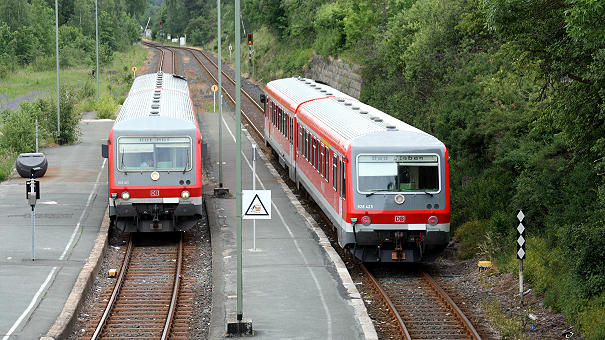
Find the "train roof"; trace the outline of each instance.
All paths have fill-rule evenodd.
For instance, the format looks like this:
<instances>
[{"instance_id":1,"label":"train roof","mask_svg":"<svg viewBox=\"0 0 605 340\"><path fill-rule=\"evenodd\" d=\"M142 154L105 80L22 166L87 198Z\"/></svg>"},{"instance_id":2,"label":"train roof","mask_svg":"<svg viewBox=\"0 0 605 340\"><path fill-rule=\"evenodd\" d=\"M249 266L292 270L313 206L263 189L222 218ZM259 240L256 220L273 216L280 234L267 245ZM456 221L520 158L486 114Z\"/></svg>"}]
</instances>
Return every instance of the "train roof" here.
<instances>
[{"instance_id":1,"label":"train roof","mask_svg":"<svg viewBox=\"0 0 605 340\"><path fill-rule=\"evenodd\" d=\"M187 82L183 77L167 73L159 72L140 76L135 79L127 97L115 121L114 129L120 129L120 126L129 126L135 123L130 121L145 121L154 122L147 118L157 117L169 118L169 120L162 119L158 121L158 129L163 130L170 127L163 125L167 122L174 121L181 121L177 125L182 126L182 123L191 123L194 127L196 122ZM142 128L147 130L152 129L153 124L145 124Z\"/></svg>"},{"instance_id":2,"label":"train roof","mask_svg":"<svg viewBox=\"0 0 605 340\"><path fill-rule=\"evenodd\" d=\"M297 116L304 121L307 116L320 122L337 133L350 143L354 138L385 131L399 131L425 135L436 140L436 138L379 110L337 90L325 84L299 77L274 80L267 84L267 91L275 97L287 100L281 104L288 106L293 112L297 111Z\"/></svg>"}]
</instances>

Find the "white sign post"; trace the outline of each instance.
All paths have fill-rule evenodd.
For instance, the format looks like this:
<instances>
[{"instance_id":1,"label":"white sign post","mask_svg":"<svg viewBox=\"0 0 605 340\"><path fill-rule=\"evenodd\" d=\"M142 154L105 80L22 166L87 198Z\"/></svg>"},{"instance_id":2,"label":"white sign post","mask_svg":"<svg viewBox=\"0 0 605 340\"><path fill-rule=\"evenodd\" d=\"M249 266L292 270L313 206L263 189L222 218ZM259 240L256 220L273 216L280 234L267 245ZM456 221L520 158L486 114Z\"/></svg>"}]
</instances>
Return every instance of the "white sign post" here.
<instances>
[{"instance_id":1,"label":"white sign post","mask_svg":"<svg viewBox=\"0 0 605 340\"><path fill-rule=\"evenodd\" d=\"M255 224L256 219L271 219L271 190L242 190L242 219L253 219L253 246L255 252L256 250L256 222ZM255 164L256 154L256 145L253 145L254 158L253 159L253 164ZM253 175L255 178L255 165L253 165ZM253 182L253 189L255 187L254 180Z\"/></svg>"},{"instance_id":2,"label":"white sign post","mask_svg":"<svg viewBox=\"0 0 605 340\"><path fill-rule=\"evenodd\" d=\"M214 112L216 112L216 93L218 90L218 86L216 85L212 85L211 89L213 93L213 102Z\"/></svg>"}]
</instances>

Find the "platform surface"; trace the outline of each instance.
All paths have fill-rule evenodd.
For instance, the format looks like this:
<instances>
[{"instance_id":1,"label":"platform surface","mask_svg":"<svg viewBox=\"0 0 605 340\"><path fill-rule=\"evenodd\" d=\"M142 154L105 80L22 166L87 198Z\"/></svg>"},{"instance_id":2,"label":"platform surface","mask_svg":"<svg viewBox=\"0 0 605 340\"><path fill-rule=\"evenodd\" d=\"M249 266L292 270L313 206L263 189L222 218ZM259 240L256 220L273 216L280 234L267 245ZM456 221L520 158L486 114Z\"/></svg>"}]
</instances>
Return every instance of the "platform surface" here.
<instances>
[{"instance_id":1,"label":"platform surface","mask_svg":"<svg viewBox=\"0 0 605 340\"><path fill-rule=\"evenodd\" d=\"M79 144L51 147L41 150L47 157L49 166L46 175L40 179L41 198L36 206L35 249L35 261L32 261L32 234L31 209L25 198L25 180L16 174L0 184L0 297L0 339L37 339L44 335L60 314L77 277L92 248L107 205L107 165L101 155L101 144L106 140L113 121L92 121L89 113L80 123L81 135Z\"/></svg>"},{"instance_id":2,"label":"platform surface","mask_svg":"<svg viewBox=\"0 0 605 340\"><path fill-rule=\"evenodd\" d=\"M344 283L341 276L345 266L338 267L333 260L337 256L326 239L320 240L292 193L284 190L285 186L273 168L266 163L261 157L257 157L256 172L258 176L256 190L271 190L272 206L272 220L256 220L256 250L253 249L253 221L243 219L243 318L250 321L258 339L376 339L376 334L359 296L352 282ZM213 312L210 328L210 339L224 337L227 322L236 318L237 303L236 201L235 196L229 198L210 197L213 187L206 184L205 191L209 222L212 234L214 275ZM235 195L235 125L233 113L224 113L223 132L223 184ZM218 118L216 113L202 113L198 115L202 132L210 153L211 165L205 170L212 182L218 183ZM246 133L242 133L242 175L243 189L252 189L252 144Z\"/></svg>"}]
</instances>

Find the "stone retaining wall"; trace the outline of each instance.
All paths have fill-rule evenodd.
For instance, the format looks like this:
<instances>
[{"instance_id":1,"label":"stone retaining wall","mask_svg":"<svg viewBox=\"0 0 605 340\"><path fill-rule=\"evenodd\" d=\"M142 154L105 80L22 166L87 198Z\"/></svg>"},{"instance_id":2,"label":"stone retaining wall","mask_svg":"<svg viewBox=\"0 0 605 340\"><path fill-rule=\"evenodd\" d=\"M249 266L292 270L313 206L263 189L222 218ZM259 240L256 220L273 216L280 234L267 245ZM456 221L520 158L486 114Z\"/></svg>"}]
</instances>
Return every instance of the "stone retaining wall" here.
<instances>
[{"instance_id":1,"label":"stone retaining wall","mask_svg":"<svg viewBox=\"0 0 605 340\"><path fill-rule=\"evenodd\" d=\"M309 67L305 71L304 77L324 82L340 91L345 93L355 98L359 98L360 96L362 86L361 67L357 65L352 65L330 57L327 60L321 56L315 55L312 60Z\"/></svg>"}]
</instances>

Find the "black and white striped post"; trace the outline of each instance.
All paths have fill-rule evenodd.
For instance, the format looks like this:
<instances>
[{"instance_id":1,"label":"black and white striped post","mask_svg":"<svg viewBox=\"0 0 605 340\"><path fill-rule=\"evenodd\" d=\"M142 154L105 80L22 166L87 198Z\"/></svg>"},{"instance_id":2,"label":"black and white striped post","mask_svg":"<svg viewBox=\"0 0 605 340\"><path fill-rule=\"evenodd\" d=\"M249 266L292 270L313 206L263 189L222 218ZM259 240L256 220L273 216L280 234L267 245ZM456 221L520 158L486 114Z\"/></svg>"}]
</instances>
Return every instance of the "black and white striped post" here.
<instances>
[{"instance_id":1,"label":"black and white striped post","mask_svg":"<svg viewBox=\"0 0 605 340\"><path fill-rule=\"evenodd\" d=\"M521 300L521 304L523 304L523 260L526 254L525 249L525 240L526 242L525 233L525 227L522 223L525 216L521 209L517 215L519 222L517 229L519 235L517 239L517 257L519 260L519 292Z\"/></svg>"}]
</instances>

